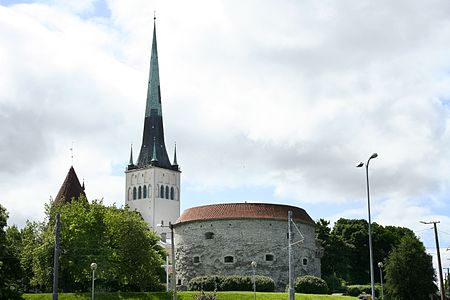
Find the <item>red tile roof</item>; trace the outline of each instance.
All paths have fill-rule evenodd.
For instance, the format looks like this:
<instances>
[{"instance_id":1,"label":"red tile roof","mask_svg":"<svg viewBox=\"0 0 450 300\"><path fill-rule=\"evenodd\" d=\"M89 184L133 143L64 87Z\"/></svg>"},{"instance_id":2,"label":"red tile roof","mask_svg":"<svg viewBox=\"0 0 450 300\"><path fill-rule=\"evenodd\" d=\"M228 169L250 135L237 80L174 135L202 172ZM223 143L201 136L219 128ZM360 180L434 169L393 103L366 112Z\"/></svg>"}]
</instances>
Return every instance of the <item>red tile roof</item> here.
<instances>
[{"instance_id":1,"label":"red tile roof","mask_svg":"<svg viewBox=\"0 0 450 300\"><path fill-rule=\"evenodd\" d=\"M187 222L226 219L265 219L286 220L287 222L288 211L293 211L293 220L314 224L314 222L304 209L292 206L275 204L259 203L227 203L223 204L219 204L200 206L187 209L183 212L181 216L177 219L176 224Z\"/></svg>"}]
</instances>

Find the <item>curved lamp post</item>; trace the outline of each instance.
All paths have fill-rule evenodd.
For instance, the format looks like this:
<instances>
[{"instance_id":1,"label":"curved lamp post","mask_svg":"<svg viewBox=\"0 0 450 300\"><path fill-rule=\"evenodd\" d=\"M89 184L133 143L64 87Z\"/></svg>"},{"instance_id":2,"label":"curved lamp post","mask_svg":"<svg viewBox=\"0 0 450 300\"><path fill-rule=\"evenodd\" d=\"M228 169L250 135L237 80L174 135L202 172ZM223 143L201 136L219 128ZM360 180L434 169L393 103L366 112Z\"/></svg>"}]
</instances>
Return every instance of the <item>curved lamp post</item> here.
<instances>
[{"instance_id":1,"label":"curved lamp post","mask_svg":"<svg viewBox=\"0 0 450 300\"><path fill-rule=\"evenodd\" d=\"M93 264L92 262L90 266L92 270L92 300L94 300L94 285L95 275L95 271L97 268L97 264L94 262Z\"/></svg>"},{"instance_id":2,"label":"curved lamp post","mask_svg":"<svg viewBox=\"0 0 450 300\"><path fill-rule=\"evenodd\" d=\"M382 272L383 264L382 262L379 262L378 265L380 272L380 276L381 290L381 294L382 300L384 300L383 282L383 276Z\"/></svg>"},{"instance_id":3,"label":"curved lamp post","mask_svg":"<svg viewBox=\"0 0 450 300\"><path fill-rule=\"evenodd\" d=\"M253 269L253 282L254 296L254 300L256 300L256 276L255 278L256 274L256 269L257 265L256 261L252 261L251 264L251 265Z\"/></svg>"},{"instance_id":4,"label":"curved lamp post","mask_svg":"<svg viewBox=\"0 0 450 300\"><path fill-rule=\"evenodd\" d=\"M365 163L366 171L366 181L367 189L368 211L368 224L369 244L370 266L371 288L371 292L372 298L370 299L375 299L374 278L373 254L372 246L371 225L371 217L370 202L369 181L368 169L369 165L371 159L378 157L378 153L373 153L369 158L366 164ZM356 167L363 167L364 163L360 162Z\"/></svg>"}]
</instances>

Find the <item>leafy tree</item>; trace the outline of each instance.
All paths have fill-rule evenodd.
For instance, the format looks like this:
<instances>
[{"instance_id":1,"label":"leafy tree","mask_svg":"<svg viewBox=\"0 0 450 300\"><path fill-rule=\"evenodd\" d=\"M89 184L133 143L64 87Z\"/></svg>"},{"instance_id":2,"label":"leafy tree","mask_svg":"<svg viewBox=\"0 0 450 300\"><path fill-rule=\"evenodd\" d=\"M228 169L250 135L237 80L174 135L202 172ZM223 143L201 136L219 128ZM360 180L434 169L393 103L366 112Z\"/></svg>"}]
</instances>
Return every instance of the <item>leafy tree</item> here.
<instances>
[{"instance_id":1,"label":"leafy tree","mask_svg":"<svg viewBox=\"0 0 450 300\"><path fill-rule=\"evenodd\" d=\"M162 287L159 281L165 276L162 267L164 254L163 250L158 244L159 238L149 229L147 224L138 213L130 211L126 208L118 208L114 206L107 207L100 201L94 201L90 204L82 198L65 204L47 206L48 218L42 232L39 245L33 252L33 262L32 267L34 275L32 283L44 290L49 291L52 283L54 242L55 238L55 218L57 213L61 213L61 226L60 239L61 243L59 265L59 289L65 292L86 291L90 288L91 273L90 264L95 261L98 266L96 273L96 280L98 289L109 290L135 291L158 290ZM29 244L33 244L32 238Z\"/></svg>"},{"instance_id":2,"label":"leafy tree","mask_svg":"<svg viewBox=\"0 0 450 300\"><path fill-rule=\"evenodd\" d=\"M348 271L350 264L348 253L352 250L352 245L345 242L341 236L332 233L329 227L330 222L323 219L320 219L316 224L317 239L319 240L324 250L324 254L321 260L321 272L323 277L326 278L336 277L348 280L349 276ZM333 289L333 285L329 287Z\"/></svg>"},{"instance_id":3,"label":"leafy tree","mask_svg":"<svg viewBox=\"0 0 450 300\"><path fill-rule=\"evenodd\" d=\"M15 255L14 250L11 246L12 243L10 238L14 235L13 233L14 229L11 230L11 234L12 235L8 236L6 230L8 215L6 209L0 204L0 299L21 299L21 292L18 285L20 278L20 268L18 259Z\"/></svg>"},{"instance_id":4,"label":"leafy tree","mask_svg":"<svg viewBox=\"0 0 450 300\"><path fill-rule=\"evenodd\" d=\"M423 243L413 234L409 234L402 237L399 245L394 249L385 262L386 282L386 291L391 299L428 299L430 294L436 293L438 287L434 284L435 278L435 274L432 263L432 257L426 253Z\"/></svg>"},{"instance_id":5,"label":"leafy tree","mask_svg":"<svg viewBox=\"0 0 450 300\"><path fill-rule=\"evenodd\" d=\"M324 255L321 261L321 267L322 275L327 282L331 283L330 288L335 289L341 285L332 284L342 279L351 284L367 284L370 280L370 269L368 239L368 224L366 220L362 219L348 219L340 218L334 225L332 229L329 226L329 222L322 219L316 223L316 229L317 237L324 248ZM372 238L374 262L374 269L377 270L377 263L384 260L389 254L395 246L399 244L400 240L403 236L412 234L412 231L406 228L391 226L384 227L376 223L372 223ZM379 276L375 276L375 281L379 280Z\"/></svg>"}]
</instances>

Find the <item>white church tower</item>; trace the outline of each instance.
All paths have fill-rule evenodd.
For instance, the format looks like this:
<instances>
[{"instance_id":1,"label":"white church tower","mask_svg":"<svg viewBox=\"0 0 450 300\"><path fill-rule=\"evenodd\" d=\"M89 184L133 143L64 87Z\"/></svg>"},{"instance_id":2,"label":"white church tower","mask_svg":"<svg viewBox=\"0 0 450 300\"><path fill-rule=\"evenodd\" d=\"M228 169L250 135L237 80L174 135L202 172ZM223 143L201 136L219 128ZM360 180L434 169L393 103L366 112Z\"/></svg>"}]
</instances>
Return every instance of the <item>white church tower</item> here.
<instances>
[{"instance_id":1,"label":"white church tower","mask_svg":"<svg viewBox=\"0 0 450 300\"><path fill-rule=\"evenodd\" d=\"M138 211L149 225L165 239L165 234L169 232L168 228L157 227L157 224L169 225L169 222L174 223L180 215L180 171L177 163L176 152L176 145L174 151L173 165L169 160L164 140L159 72L156 35L156 27L154 23L153 40L151 54L149 79L147 96L142 144L137 162L134 165L133 158L133 151L131 148L130 160L129 164L125 172L126 176L126 199L125 203L129 206L129 209Z\"/></svg>"}]
</instances>

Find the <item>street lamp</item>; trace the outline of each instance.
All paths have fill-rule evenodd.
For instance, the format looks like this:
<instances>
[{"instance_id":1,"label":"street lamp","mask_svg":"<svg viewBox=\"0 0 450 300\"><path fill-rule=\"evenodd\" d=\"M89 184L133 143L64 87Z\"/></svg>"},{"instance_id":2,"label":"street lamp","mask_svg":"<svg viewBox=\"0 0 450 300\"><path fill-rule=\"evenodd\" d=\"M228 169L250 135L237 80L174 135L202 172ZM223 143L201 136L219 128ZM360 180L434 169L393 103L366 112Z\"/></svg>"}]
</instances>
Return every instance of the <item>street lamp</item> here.
<instances>
[{"instance_id":1,"label":"street lamp","mask_svg":"<svg viewBox=\"0 0 450 300\"><path fill-rule=\"evenodd\" d=\"M256 261L252 261L251 264L252 269L253 267L253 282L254 296L254 300L256 300L256 268L257 264Z\"/></svg>"},{"instance_id":2,"label":"street lamp","mask_svg":"<svg viewBox=\"0 0 450 300\"><path fill-rule=\"evenodd\" d=\"M177 300L176 281L176 263L175 254L174 235L174 229L173 231L174 225L170 222L169 221L169 225L164 225L163 221L162 220L160 224L157 224L157 227L166 228L170 228L171 232L171 246L172 262L173 282L172 281L173 293L173 300Z\"/></svg>"},{"instance_id":3,"label":"street lamp","mask_svg":"<svg viewBox=\"0 0 450 300\"><path fill-rule=\"evenodd\" d=\"M94 262L93 264L92 262L90 266L92 270L92 300L94 300L94 285L95 275L95 271L97 268L97 264Z\"/></svg>"},{"instance_id":4,"label":"street lamp","mask_svg":"<svg viewBox=\"0 0 450 300\"><path fill-rule=\"evenodd\" d=\"M373 153L369 158L366 164L365 163L366 171L366 181L367 189L368 211L368 223L369 245L370 265L371 287L371 291L372 299L375 299L374 278L373 254L372 246L371 225L371 217L370 202L369 181L368 169L369 165L371 159L375 158L379 155L377 153ZM363 167L364 163L360 162L356 167Z\"/></svg>"},{"instance_id":5,"label":"street lamp","mask_svg":"<svg viewBox=\"0 0 450 300\"><path fill-rule=\"evenodd\" d=\"M383 284L383 276L382 272L383 264L382 262L379 262L378 265L380 272L380 276L381 290L381 294L382 300L384 300Z\"/></svg>"}]
</instances>

